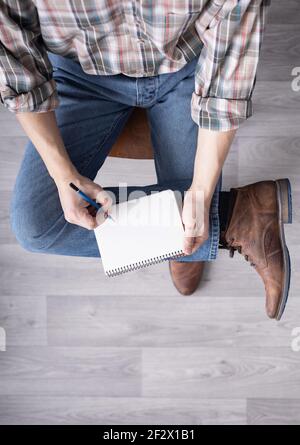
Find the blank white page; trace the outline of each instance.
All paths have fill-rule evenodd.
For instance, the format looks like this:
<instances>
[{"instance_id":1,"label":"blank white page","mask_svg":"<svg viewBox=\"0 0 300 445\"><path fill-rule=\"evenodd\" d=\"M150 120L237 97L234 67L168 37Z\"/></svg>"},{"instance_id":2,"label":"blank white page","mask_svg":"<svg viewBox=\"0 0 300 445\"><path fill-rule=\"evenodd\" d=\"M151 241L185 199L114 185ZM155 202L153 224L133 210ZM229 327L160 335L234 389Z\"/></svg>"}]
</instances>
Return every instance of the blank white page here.
<instances>
[{"instance_id":1,"label":"blank white page","mask_svg":"<svg viewBox=\"0 0 300 445\"><path fill-rule=\"evenodd\" d=\"M174 192L170 190L166 190L125 202L113 206L110 212L112 218L107 218L104 223L94 229L105 273L110 276L133 270L162 261L168 258L182 255L183 240L184 232L179 209Z\"/></svg>"}]
</instances>

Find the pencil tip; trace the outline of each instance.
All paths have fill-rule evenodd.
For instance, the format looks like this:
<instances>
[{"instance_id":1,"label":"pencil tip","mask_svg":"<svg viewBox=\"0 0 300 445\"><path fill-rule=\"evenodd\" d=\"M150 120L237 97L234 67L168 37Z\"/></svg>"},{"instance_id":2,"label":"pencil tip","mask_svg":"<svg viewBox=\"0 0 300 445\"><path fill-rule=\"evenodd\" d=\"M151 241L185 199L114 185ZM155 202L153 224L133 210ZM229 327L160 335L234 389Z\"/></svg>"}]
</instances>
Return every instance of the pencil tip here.
<instances>
[{"instance_id":1,"label":"pencil tip","mask_svg":"<svg viewBox=\"0 0 300 445\"><path fill-rule=\"evenodd\" d=\"M79 191L78 187L72 183L69 183L69 186L74 190L77 192Z\"/></svg>"}]
</instances>

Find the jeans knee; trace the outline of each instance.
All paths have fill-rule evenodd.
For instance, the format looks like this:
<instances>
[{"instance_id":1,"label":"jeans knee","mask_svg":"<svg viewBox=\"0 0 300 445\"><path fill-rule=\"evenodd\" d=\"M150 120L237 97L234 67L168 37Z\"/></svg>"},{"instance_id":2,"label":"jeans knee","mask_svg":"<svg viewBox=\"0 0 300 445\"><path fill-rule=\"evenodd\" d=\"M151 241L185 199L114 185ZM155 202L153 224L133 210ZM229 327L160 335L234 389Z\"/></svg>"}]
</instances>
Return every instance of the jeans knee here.
<instances>
[{"instance_id":1,"label":"jeans knee","mask_svg":"<svg viewBox=\"0 0 300 445\"><path fill-rule=\"evenodd\" d=\"M42 228L38 217L28 209L22 209L18 207L11 206L10 215L11 228L19 244L26 250L30 252L38 252L42 253L47 251L47 240Z\"/></svg>"}]
</instances>

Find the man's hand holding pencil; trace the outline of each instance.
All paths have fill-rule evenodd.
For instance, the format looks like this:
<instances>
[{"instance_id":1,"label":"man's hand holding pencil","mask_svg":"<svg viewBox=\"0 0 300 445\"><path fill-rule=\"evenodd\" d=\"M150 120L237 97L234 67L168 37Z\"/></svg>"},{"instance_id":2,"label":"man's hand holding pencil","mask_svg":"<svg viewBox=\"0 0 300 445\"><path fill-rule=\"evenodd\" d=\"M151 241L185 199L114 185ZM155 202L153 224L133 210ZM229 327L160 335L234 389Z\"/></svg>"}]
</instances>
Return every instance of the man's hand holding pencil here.
<instances>
[{"instance_id":1,"label":"man's hand holding pencil","mask_svg":"<svg viewBox=\"0 0 300 445\"><path fill-rule=\"evenodd\" d=\"M78 174L71 179L56 184L58 189L60 199L65 218L69 223L78 225L89 230L93 229L99 225L99 219L96 220L97 211L101 208L103 210L102 214L104 218L112 204L111 196L100 186L91 180Z\"/></svg>"}]
</instances>

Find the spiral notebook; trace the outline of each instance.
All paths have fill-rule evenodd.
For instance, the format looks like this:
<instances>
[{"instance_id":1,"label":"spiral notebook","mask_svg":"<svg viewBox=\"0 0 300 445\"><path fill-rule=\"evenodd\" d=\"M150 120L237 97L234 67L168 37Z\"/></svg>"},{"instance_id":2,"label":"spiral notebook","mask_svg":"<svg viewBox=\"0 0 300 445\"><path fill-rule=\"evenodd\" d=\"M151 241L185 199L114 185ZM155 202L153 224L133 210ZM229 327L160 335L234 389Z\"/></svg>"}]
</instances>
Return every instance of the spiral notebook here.
<instances>
[{"instance_id":1,"label":"spiral notebook","mask_svg":"<svg viewBox=\"0 0 300 445\"><path fill-rule=\"evenodd\" d=\"M99 249L105 274L110 277L151 265L172 258L176 258L183 255L182 249L184 232L181 217L179 202L174 192L170 190L166 190L121 203L113 206L110 212L111 217L95 229L95 234Z\"/></svg>"}]
</instances>

